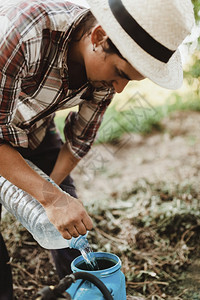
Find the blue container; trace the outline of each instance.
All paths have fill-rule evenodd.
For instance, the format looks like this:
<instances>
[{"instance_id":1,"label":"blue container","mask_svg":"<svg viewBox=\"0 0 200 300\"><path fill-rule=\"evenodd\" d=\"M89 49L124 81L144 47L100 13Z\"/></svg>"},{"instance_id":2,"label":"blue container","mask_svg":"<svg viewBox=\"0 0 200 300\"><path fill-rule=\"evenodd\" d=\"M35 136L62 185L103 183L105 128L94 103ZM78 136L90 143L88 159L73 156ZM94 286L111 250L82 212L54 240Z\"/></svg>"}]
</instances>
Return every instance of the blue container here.
<instances>
[{"instance_id":1,"label":"blue container","mask_svg":"<svg viewBox=\"0 0 200 300\"><path fill-rule=\"evenodd\" d=\"M100 252L95 252L94 254L97 261L100 269L96 271L88 271L85 264L82 256L77 257L72 263L71 266L73 273L78 272L87 272L94 275L100 279L106 286L111 293L114 300L126 300L125 276L121 271L121 262L119 258L115 255L110 253ZM97 287L88 281L78 280L72 284L70 288L66 290L69 293L73 300L104 300L103 294L101 292Z\"/></svg>"}]
</instances>

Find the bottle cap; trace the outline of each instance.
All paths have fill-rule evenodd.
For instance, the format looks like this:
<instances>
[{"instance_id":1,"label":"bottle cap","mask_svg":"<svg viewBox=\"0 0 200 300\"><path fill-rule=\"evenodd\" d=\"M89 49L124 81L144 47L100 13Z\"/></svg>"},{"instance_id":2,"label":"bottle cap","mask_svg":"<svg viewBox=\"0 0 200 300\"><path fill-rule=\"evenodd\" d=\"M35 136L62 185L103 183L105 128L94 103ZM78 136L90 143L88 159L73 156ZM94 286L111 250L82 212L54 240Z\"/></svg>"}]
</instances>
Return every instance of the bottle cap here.
<instances>
[{"instance_id":1,"label":"bottle cap","mask_svg":"<svg viewBox=\"0 0 200 300\"><path fill-rule=\"evenodd\" d=\"M70 248L78 249L78 250L83 247L83 246L87 241L86 236L87 238L88 232L84 235L80 235L80 236L76 238L72 237L72 238L70 242Z\"/></svg>"}]
</instances>

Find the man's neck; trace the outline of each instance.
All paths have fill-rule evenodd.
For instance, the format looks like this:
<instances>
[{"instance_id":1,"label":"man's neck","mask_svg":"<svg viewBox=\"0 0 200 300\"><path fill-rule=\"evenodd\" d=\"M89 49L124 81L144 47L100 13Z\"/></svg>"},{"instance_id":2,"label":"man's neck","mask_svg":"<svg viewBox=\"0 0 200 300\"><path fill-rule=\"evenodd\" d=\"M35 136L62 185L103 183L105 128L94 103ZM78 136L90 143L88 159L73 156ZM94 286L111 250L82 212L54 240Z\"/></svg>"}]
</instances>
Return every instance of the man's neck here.
<instances>
[{"instance_id":1,"label":"man's neck","mask_svg":"<svg viewBox=\"0 0 200 300\"><path fill-rule=\"evenodd\" d=\"M87 82L87 77L85 69L85 67L83 59L81 52L81 40L77 42L71 42L68 51L68 56L67 60L69 79L69 88L71 89L75 89L79 88L84 84Z\"/></svg>"}]
</instances>

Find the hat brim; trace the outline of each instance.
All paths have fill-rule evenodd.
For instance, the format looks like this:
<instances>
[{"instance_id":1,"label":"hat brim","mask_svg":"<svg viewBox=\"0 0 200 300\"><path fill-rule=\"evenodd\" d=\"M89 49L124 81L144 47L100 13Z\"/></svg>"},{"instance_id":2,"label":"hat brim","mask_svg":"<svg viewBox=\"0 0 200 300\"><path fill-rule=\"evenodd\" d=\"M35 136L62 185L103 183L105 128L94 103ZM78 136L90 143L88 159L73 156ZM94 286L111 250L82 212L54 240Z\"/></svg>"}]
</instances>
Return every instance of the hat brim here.
<instances>
[{"instance_id":1,"label":"hat brim","mask_svg":"<svg viewBox=\"0 0 200 300\"><path fill-rule=\"evenodd\" d=\"M118 49L124 58L139 72L144 76L148 78L160 86L165 88L172 89L177 89L181 86L183 79L183 74L181 57L180 53L178 49L172 56L168 62L169 63L164 63L156 59L141 48L121 27L115 18L111 11L107 0L87 0L88 3L92 12L106 33Z\"/></svg>"}]
</instances>

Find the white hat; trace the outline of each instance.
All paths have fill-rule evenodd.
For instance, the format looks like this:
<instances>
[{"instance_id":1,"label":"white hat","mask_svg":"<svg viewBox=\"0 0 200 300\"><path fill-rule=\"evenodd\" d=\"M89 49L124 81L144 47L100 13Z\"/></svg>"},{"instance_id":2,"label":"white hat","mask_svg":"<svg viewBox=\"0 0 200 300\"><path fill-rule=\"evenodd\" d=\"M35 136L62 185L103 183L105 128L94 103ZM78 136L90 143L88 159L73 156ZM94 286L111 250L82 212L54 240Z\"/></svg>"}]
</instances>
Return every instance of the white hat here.
<instances>
[{"instance_id":1,"label":"white hat","mask_svg":"<svg viewBox=\"0 0 200 300\"><path fill-rule=\"evenodd\" d=\"M146 77L161 86L166 88L173 89L179 88L182 84L183 76L182 66L180 53L177 48L190 33L195 21L194 20L193 6L190 0L99 0L87 0L92 12L109 37L118 49L124 58L138 71Z\"/></svg>"}]
</instances>

